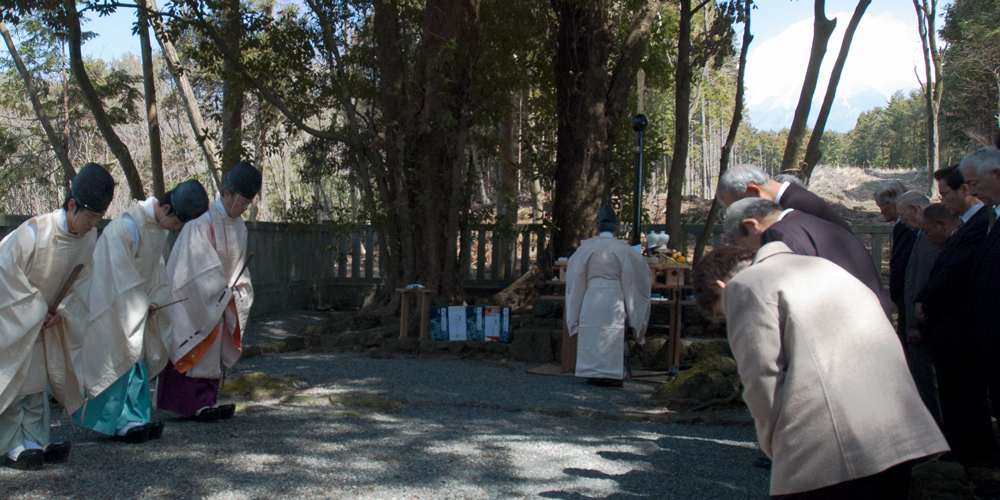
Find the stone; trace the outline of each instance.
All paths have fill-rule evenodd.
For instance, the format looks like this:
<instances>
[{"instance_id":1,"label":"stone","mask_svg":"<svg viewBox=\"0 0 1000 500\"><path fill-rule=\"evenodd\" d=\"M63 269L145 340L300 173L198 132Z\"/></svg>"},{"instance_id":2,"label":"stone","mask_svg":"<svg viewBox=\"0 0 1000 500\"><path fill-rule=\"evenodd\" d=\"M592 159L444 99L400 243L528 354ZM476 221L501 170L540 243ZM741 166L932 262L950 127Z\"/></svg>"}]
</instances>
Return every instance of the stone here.
<instances>
[{"instance_id":1,"label":"stone","mask_svg":"<svg viewBox=\"0 0 1000 500\"><path fill-rule=\"evenodd\" d=\"M415 354L419 352L420 348L420 339L415 337L408 337L403 339L394 339L392 338L384 340L381 345L386 351L393 353L400 353Z\"/></svg>"},{"instance_id":2,"label":"stone","mask_svg":"<svg viewBox=\"0 0 1000 500\"><path fill-rule=\"evenodd\" d=\"M281 377L274 377L262 372L255 372L227 380L224 389L229 394L258 401L277 398L295 390L293 383L298 379L294 375Z\"/></svg>"},{"instance_id":3,"label":"stone","mask_svg":"<svg viewBox=\"0 0 1000 500\"><path fill-rule=\"evenodd\" d=\"M739 397L740 383L736 363L731 357L718 356L696 364L690 369L680 372L675 380L662 385L654 390L653 399L674 409L699 408L703 406L733 401Z\"/></svg>"},{"instance_id":4,"label":"stone","mask_svg":"<svg viewBox=\"0 0 1000 500\"><path fill-rule=\"evenodd\" d=\"M532 310L533 316L540 318L562 318L564 306L563 301L549 300L536 300L533 305Z\"/></svg>"},{"instance_id":5,"label":"stone","mask_svg":"<svg viewBox=\"0 0 1000 500\"><path fill-rule=\"evenodd\" d=\"M909 500L973 500L977 498L974 492L972 483L963 466L957 463L951 462L934 461L921 464L913 468L911 476L910 493Z\"/></svg>"},{"instance_id":6,"label":"stone","mask_svg":"<svg viewBox=\"0 0 1000 500\"><path fill-rule=\"evenodd\" d=\"M426 339L419 340L419 354L423 357L435 357L450 352L450 341L438 341Z\"/></svg>"},{"instance_id":7,"label":"stone","mask_svg":"<svg viewBox=\"0 0 1000 500\"><path fill-rule=\"evenodd\" d=\"M631 350L639 364L646 369L652 369L669 365L668 354L668 343L667 339L659 338L654 339L648 339L640 348L634 345Z\"/></svg>"},{"instance_id":8,"label":"stone","mask_svg":"<svg viewBox=\"0 0 1000 500\"><path fill-rule=\"evenodd\" d=\"M727 341L723 340L688 341L687 344L681 351L681 359L680 361L682 365L693 365L709 359L721 356L725 356L732 357L732 353Z\"/></svg>"},{"instance_id":9,"label":"stone","mask_svg":"<svg viewBox=\"0 0 1000 500\"><path fill-rule=\"evenodd\" d=\"M511 344L511 354L514 359L518 361L537 363L545 363L553 360L552 333L551 329L522 328L512 332L513 340Z\"/></svg>"},{"instance_id":10,"label":"stone","mask_svg":"<svg viewBox=\"0 0 1000 500\"><path fill-rule=\"evenodd\" d=\"M589 416L591 412L590 410L584 408L574 407L533 407L530 411L540 414L563 418L576 418Z\"/></svg>"},{"instance_id":11,"label":"stone","mask_svg":"<svg viewBox=\"0 0 1000 500\"><path fill-rule=\"evenodd\" d=\"M306 394L294 394L286 396L281 399L281 403L287 404L310 405L314 405L320 402L325 402L325 398L319 396Z\"/></svg>"}]
</instances>

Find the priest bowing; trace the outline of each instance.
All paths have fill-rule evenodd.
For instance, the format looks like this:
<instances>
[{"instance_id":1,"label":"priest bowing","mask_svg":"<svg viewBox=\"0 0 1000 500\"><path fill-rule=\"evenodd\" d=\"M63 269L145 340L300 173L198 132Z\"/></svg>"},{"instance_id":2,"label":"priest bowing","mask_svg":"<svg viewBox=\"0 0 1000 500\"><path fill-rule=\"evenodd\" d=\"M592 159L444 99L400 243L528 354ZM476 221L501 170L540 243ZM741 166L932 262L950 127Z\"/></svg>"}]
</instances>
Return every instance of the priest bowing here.
<instances>
[{"instance_id":1,"label":"priest bowing","mask_svg":"<svg viewBox=\"0 0 1000 500\"><path fill-rule=\"evenodd\" d=\"M630 378L627 338L631 332L637 342L643 343L649 317L652 276L646 260L623 240L617 239L617 218L612 206L605 205L600 209L597 226L599 237L582 241L579 247L570 258L567 266L566 321L570 336L579 335L575 375L588 378L588 383L599 386L622 387L622 381Z\"/></svg>"},{"instance_id":2,"label":"priest bowing","mask_svg":"<svg viewBox=\"0 0 1000 500\"><path fill-rule=\"evenodd\" d=\"M260 171L247 162L240 162L229 172L220 197L210 206L208 211L182 230L168 260L167 269L171 284L171 300L189 299L171 308L170 313L173 319L173 335L167 343L171 361L158 379L158 407L205 423L233 417L236 410L233 404L219 405L217 399L220 382L225 369L233 366L241 357L241 336L246 327L253 298L253 291L247 266L247 231L242 216L261 188L262 178Z\"/></svg>"}]
</instances>

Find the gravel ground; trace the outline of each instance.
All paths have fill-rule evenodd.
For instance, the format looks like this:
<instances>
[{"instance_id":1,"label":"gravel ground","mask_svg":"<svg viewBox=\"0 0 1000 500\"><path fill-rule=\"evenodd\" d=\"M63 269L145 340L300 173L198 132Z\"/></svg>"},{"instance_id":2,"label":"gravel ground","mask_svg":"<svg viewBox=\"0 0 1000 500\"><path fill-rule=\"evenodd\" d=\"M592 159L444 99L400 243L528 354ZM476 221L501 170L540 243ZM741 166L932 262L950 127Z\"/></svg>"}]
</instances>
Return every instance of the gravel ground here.
<instances>
[{"instance_id":1,"label":"gravel ground","mask_svg":"<svg viewBox=\"0 0 1000 500\"><path fill-rule=\"evenodd\" d=\"M658 499L765 498L768 490L768 472L752 465L761 456L752 426L710 426L608 421L591 417L561 418L530 411L535 407L574 407L611 412L650 410L651 383L627 382L622 390L589 387L579 378L526 375L531 365L460 361L448 358L375 360L348 353L286 353L255 357L237 365L229 377L260 371L276 376L295 374L309 385L299 394L318 397L336 395L405 399L402 408L387 412L339 408L304 397L296 404L274 400L241 404L235 419L215 424L204 424L172 418L172 414L156 411L153 416L168 421L162 439L141 445L119 444L59 418L53 430L55 439L73 441L71 460L36 473L0 468L0 498L188 499L359 498L364 499L459 498Z\"/></svg>"},{"instance_id":2,"label":"gravel ground","mask_svg":"<svg viewBox=\"0 0 1000 500\"><path fill-rule=\"evenodd\" d=\"M294 310L285 312L275 313L266 316L249 318L249 325L243 335L242 341L245 346L258 345L284 340L295 335L306 326L325 322L330 320L330 314L318 311L300 310Z\"/></svg>"}]
</instances>

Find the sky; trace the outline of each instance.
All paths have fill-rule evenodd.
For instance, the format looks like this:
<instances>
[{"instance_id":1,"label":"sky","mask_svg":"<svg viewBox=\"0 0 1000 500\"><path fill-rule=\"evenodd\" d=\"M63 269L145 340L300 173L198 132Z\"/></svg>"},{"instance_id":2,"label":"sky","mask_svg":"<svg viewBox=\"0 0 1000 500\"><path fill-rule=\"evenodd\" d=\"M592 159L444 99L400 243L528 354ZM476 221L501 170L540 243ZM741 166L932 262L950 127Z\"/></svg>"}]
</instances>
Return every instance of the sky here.
<instances>
[{"instance_id":1,"label":"sky","mask_svg":"<svg viewBox=\"0 0 1000 500\"><path fill-rule=\"evenodd\" d=\"M860 113L885 104L896 90L908 91L919 87L914 71L915 65L922 74L923 62L912 0L874 0L859 23L837 91L837 97L828 120L827 130L845 132L853 128ZM752 12L751 30L754 36L748 56L746 80L747 107L750 123L759 130L779 130L790 125L805 74L812 37L813 2L806 0L756 0L758 8ZM83 28L99 35L85 44L84 51L88 56L110 60L128 52L138 53L139 38L131 34L134 17L129 9L109 16L91 19ZM828 0L826 4L827 18L837 18L837 27L830 39L809 119L812 126L826 90L830 72L839 50L844 30L849 22L857 2L853 0Z\"/></svg>"}]
</instances>

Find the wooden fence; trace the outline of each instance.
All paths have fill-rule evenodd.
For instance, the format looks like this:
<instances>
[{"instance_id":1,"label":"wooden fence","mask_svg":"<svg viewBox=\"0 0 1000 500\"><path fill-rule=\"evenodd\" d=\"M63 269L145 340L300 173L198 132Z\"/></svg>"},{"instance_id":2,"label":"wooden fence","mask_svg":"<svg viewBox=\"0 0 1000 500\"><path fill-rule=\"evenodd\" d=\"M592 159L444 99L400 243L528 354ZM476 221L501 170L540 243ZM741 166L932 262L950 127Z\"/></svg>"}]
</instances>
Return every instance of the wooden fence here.
<instances>
[{"instance_id":1,"label":"wooden fence","mask_svg":"<svg viewBox=\"0 0 1000 500\"><path fill-rule=\"evenodd\" d=\"M248 222L248 250L257 253L249 267L256 287L278 286L310 283L375 284L381 279L381 265L379 257L379 231L368 225L338 226L330 224L305 225L281 223ZM501 287L514 281L532 266L549 239L549 230L541 224L515 225L504 232L491 225L475 225L460 238L461 267L464 271L465 285L473 287ZM887 225L852 226L853 233L870 249L874 263L884 274L888 258L888 242L893 226ZM28 219L23 216L0 215L0 238ZM691 224L684 227L691 246L703 229L702 225ZM722 231L716 226L713 236L713 246L719 246ZM644 232L666 230L665 225L650 225L643 228ZM503 240L512 238L513 245L499 244ZM502 259L505 246L512 252Z\"/></svg>"}]
</instances>

